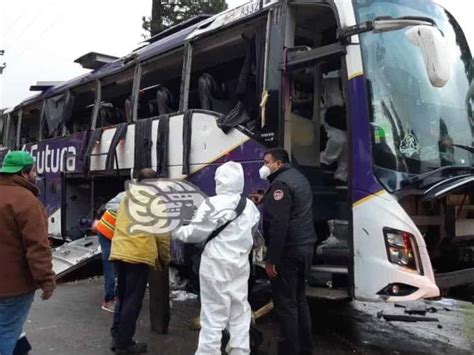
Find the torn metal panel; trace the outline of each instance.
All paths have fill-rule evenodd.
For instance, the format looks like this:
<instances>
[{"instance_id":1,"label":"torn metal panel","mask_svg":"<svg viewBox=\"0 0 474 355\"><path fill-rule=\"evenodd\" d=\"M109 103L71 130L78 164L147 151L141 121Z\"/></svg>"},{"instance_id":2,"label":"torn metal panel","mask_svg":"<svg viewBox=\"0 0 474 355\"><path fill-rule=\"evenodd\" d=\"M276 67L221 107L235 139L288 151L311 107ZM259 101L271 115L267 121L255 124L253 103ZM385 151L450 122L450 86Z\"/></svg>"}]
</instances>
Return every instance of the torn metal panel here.
<instances>
[{"instance_id":1,"label":"torn metal panel","mask_svg":"<svg viewBox=\"0 0 474 355\"><path fill-rule=\"evenodd\" d=\"M53 260L53 269L56 274L56 278L58 279L96 259L101 255L101 249L99 244L98 237L94 235L95 236L88 236L66 243L52 250Z\"/></svg>"},{"instance_id":2,"label":"torn metal panel","mask_svg":"<svg viewBox=\"0 0 474 355\"><path fill-rule=\"evenodd\" d=\"M382 312L381 317L382 317L387 321L392 321L411 322L439 322L439 318L421 316L403 315L383 314Z\"/></svg>"}]
</instances>

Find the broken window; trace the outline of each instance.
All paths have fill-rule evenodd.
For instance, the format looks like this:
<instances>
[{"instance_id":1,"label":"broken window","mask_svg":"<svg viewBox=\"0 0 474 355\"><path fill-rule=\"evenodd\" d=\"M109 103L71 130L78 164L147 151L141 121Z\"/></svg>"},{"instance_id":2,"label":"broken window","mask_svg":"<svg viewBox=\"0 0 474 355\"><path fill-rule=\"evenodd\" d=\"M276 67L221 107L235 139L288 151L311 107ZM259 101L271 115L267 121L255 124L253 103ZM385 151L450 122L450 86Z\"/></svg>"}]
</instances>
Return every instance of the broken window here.
<instances>
[{"instance_id":1,"label":"broken window","mask_svg":"<svg viewBox=\"0 0 474 355\"><path fill-rule=\"evenodd\" d=\"M287 47L317 48L337 42L337 23L332 9L328 6L317 6L312 3L307 5L290 6L289 20L287 24L287 40L293 41L293 44L287 42Z\"/></svg>"},{"instance_id":2,"label":"broken window","mask_svg":"<svg viewBox=\"0 0 474 355\"><path fill-rule=\"evenodd\" d=\"M42 121L41 122L42 126L41 130L42 138L54 138L59 136L62 134L64 123L70 121L73 105L74 97L68 92L46 99L44 104Z\"/></svg>"},{"instance_id":3,"label":"broken window","mask_svg":"<svg viewBox=\"0 0 474 355\"><path fill-rule=\"evenodd\" d=\"M340 61L336 63L322 62L315 66L292 71L290 78L291 95L289 99L291 110L289 114L289 126L287 126L290 132L288 138L291 143L291 150L293 158L299 166L317 167L323 170L332 179L324 179L328 184L335 179L331 184L344 183L347 179L347 135L345 103L343 93L340 67L336 66Z\"/></svg>"},{"instance_id":4,"label":"broken window","mask_svg":"<svg viewBox=\"0 0 474 355\"><path fill-rule=\"evenodd\" d=\"M7 116L5 115L1 115L0 118L0 148L4 147L5 145L5 137L7 122Z\"/></svg>"},{"instance_id":5,"label":"broken window","mask_svg":"<svg viewBox=\"0 0 474 355\"><path fill-rule=\"evenodd\" d=\"M261 95L263 79L263 61L265 45L265 35L266 23L265 18L260 18L239 27L230 29L197 41L193 46L192 69L190 88L189 103L189 108L199 108L220 113L225 115L218 120L218 124L225 132L232 127L243 125L250 130L255 130L259 116L259 106Z\"/></svg>"},{"instance_id":6,"label":"broken window","mask_svg":"<svg viewBox=\"0 0 474 355\"><path fill-rule=\"evenodd\" d=\"M19 111L15 111L9 114L9 121L8 128L7 139L6 143L9 148L14 149L17 147L17 132L19 116Z\"/></svg>"},{"instance_id":7,"label":"broken window","mask_svg":"<svg viewBox=\"0 0 474 355\"><path fill-rule=\"evenodd\" d=\"M69 134L90 130L92 114L95 102L96 94L96 83L91 83L72 90L71 89L71 94L74 98L72 107L72 111L69 120L65 121L66 129Z\"/></svg>"},{"instance_id":8,"label":"broken window","mask_svg":"<svg viewBox=\"0 0 474 355\"><path fill-rule=\"evenodd\" d=\"M20 147L26 144L36 142L39 140L40 127L42 104L42 102L37 102L30 106L24 107L22 110L22 115L20 131Z\"/></svg>"},{"instance_id":9,"label":"broken window","mask_svg":"<svg viewBox=\"0 0 474 355\"><path fill-rule=\"evenodd\" d=\"M183 63L183 49L169 53L153 61L143 65L138 102L138 119L141 119L173 113L178 111L182 69Z\"/></svg>"},{"instance_id":10,"label":"broken window","mask_svg":"<svg viewBox=\"0 0 474 355\"><path fill-rule=\"evenodd\" d=\"M96 127L106 127L115 125L126 122L131 119L131 99L134 76L134 69L131 69L114 76L101 80L101 101L98 113Z\"/></svg>"}]
</instances>

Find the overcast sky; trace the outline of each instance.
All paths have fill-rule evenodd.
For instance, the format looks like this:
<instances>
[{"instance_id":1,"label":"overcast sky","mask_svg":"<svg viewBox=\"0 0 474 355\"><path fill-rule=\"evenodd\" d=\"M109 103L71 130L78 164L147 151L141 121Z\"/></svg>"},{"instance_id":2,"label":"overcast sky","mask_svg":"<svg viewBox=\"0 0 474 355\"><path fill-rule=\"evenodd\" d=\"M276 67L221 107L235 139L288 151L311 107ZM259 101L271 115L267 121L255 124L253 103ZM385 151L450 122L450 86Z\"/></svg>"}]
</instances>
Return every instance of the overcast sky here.
<instances>
[{"instance_id":1,"label":"overcast sky","mask_svg":"<svg viewBox=\"0 0 474 355\"><path fill-rule=\"evenodd\" d=\"M5 50L5 56L0 57L0 65L6 61L7 66L0 78L0 108L14 106L24 99L35 94L29 91L29 87L39 81L61 81L70 79L85 72L74 60L87 52L94 51L118 56L122 56L133 50L142 39L142 16L151 14L151 0L83 0L79 1L63 0L0 0L0 48ZM465 32L470 33L474 36L472 19L473 5L465 5L473 0L437 0L447 6L460 21L462 26L470 25L470 29L464 28ZM248 2L247 0L226 0L230 8Z\"/></svg>"}]
</instances>

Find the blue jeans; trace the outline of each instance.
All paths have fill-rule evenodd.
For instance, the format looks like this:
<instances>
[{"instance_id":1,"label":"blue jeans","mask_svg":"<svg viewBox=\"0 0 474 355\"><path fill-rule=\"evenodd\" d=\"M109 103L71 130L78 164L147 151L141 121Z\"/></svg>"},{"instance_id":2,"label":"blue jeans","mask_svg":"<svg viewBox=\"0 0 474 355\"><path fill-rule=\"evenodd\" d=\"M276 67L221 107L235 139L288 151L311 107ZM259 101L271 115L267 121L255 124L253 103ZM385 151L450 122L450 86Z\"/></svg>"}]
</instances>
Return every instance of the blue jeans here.
<instances>
[{"instance_id":1,"label":"blue jeans","mask_svg":"<svg viewBox=\"0 0 474 355\"><path fill-rule=\"evenodd\" d=\"M98 232L98 237L102 252L102 261L104 276L104 284L105 294L104 301L108 302L115 299L116 294L116 284L115 280L116 276L116 272L113 264L109 260L111 248L111 241L99 233Z\"/></svg>"},{"instance_id":2,"label":"blue jeans","mask_svg":"<svg viewBox=\"0 0 474 355\"><path fill-rule=\"evenodd\" d=\"M20 336L34 298L34 292L23 295L14 297L0 297L0 355L11 355Z\"/></svg>"}]
</instances>

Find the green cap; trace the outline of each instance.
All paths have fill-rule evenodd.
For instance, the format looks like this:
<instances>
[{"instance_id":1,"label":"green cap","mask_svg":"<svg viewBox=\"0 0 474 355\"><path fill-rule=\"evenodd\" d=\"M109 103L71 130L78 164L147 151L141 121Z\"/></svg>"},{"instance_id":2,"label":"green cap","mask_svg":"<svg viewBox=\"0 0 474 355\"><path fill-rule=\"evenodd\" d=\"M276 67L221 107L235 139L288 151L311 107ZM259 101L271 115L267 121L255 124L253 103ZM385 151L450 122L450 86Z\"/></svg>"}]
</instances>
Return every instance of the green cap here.
<instances>
[{"instance_id":1,"label":"green cap","mask_svg":"<svg viewBox=\"0 0 474 355\"><path fill-rule=\"evenodd\" d=\"M4 157L2 165L0 169L0 173L13 174L17 173L27 167L34 165L35 161L31 154L25 151L11 151Z\"/></svg>"}]
</instances>

